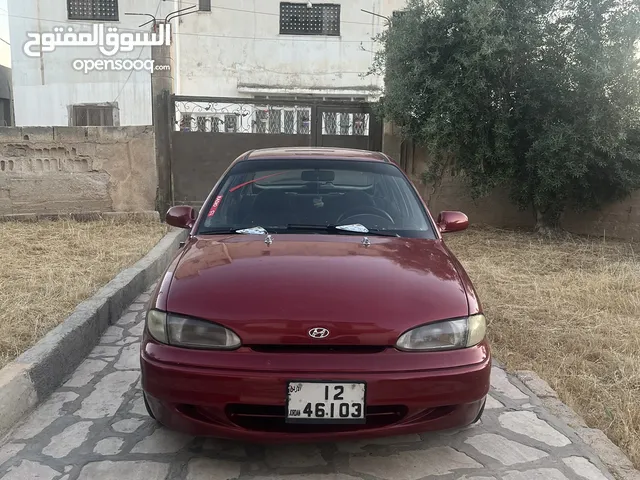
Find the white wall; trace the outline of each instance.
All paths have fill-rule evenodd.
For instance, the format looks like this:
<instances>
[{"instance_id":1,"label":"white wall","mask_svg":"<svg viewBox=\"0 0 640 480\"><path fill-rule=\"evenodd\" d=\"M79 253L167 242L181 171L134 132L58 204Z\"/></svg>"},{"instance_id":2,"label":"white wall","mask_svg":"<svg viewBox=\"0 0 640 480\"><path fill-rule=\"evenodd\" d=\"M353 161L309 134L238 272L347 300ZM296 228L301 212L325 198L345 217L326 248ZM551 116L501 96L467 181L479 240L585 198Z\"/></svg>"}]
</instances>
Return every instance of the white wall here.
<instances>
[{"instance_id":1,"label":"white wall","mask_svg":"<svg viewBox=\"0 0 640 480\"><path fill-rule=\"evenodd\" d=\"M10 42L8 15L8 0L0 0L0 40L0 64L1 65L11 68L11 51L10 46L5 42Z\"/></svg>"},{"instance_id":2,"label":"white wall","mask_svg":"<svg viewBox=\"0 0 640 480\"><path fill-rule=\"evenodd\" d=\"M179 37L180 93L186 95L224 96L228 97L273 94L314 94L330 96L377 96L377 89L383 85L379 77L360 77L371 67L375 45L370 39L384 29L385 19L360 11L364 9L387 16L406 5L406 0L322 0L328 3L341 3L341 37L297 35L279 35L279 0L212 0L212 12L202 12L182 17Z\"/></svg>"},{"instance_id":3,"label":"white wall","mask_svg":"<svg viewBox=\"0 0 640 480\"><path fill-rule=\"evenodd\" d=\"M15 117L17 126L69 126L69 106L74 104L114 102L117 98L120 125L148 125L152 123L151 106L151 79L148 71L93 72L86 74L72 69L73 60L86 58L97 59L104 58L100 52L92 47L58 47L55 51L43 54L42 58L30 58L24 54L23 47L27 39L27 32L51 33L56 26L74 27L75 31L91 31L93 22L67 20L67 0L16 0L9 2L9 14L14 91ZM177 9L173 1L145 0L119 0L119 22L107 22L121 30L149 31L150 26L137 27L150 18L123 15L126 12L155 13L159 6L159 17ZM129 53L120 52L116 58L151 59L150 47L138 48Z\"/></svg>"}]
</instances>

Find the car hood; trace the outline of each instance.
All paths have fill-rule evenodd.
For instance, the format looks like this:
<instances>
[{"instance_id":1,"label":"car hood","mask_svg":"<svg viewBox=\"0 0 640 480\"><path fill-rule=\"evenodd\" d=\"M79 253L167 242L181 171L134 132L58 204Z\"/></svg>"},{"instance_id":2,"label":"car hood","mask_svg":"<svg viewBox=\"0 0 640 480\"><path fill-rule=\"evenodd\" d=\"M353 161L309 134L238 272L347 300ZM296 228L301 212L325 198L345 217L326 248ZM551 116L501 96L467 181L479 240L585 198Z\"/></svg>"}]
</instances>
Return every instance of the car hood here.
<instances>
[{"instance_id":1,"label":"car hood","mask_svg":"<svg viewBox=\"0 0 640 480\"><path fill-rule=\"evenodd\" d=\"M167 311L219 323L235 331L246 345L311 344L318 342L307 334L311 328L326 328L331 333L321 341L328 345L392 345L404 331L421 324L469 315L467 295L451 254L440 240L370 237L371 245L365 246L360 236L302 235L273 235L273 244L267 245L263 236L252 235L192 237L175 267L169 289L164 295Z\"/></svg>"}]
</instances>

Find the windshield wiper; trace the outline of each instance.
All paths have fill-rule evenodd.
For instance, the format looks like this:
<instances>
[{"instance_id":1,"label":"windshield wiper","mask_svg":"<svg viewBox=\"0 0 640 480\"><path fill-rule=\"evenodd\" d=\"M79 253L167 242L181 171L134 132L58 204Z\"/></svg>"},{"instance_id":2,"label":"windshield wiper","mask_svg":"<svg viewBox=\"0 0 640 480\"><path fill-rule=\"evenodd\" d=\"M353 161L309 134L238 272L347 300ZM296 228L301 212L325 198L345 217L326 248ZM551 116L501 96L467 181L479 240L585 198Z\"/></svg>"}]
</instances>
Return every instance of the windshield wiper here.
<instances>
[{"instance_id":1,"label":"windshield wiper","mask_svg":"<svg viewBox=\"0 0 640 480\"><path fill-rule=\"evenodd\" d=\"M316 231L321 231L331 233L361 234L376 236L382 236L399 237L398 233L389 232L382 230L373 229L373 230L367 228L360 224L340 225L325 225L303 224L288 224L285 230Z\"/></svg>"},{"instance_id":2,"label":"windshield wiper","mask_svg":"<svg viewBox=\"0 0 640 480\"><path fill-rule=\"evenodd\" d=\"M203 235L228 234L235 234L233 233L243 234L264 235L269 234L267 230L260 226L238 226L234 227L227 227L211 228L197 233Z\"/></svg>"}]
</instances>

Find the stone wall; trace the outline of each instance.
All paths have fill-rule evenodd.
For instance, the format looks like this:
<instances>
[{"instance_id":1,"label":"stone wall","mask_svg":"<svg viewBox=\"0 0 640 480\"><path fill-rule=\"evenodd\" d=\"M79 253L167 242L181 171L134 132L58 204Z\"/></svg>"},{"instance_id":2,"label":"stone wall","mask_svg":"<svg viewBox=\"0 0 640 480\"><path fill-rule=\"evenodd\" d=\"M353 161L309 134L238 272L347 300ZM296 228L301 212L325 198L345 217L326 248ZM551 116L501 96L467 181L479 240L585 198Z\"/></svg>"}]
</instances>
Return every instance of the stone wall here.
<instances>
[{"instance_id":1,"label":"stone wall","mask_svg":"<svg viewBox=\"0 0 640 480\"><path fill-rule=\"evenodd\" d=\"M149 126L136 127L0 127L0 215L32 213L132 212L154 210L157 182L153 128Z\"/></svg>"},{"instance_id":2,"label":"stone wall","mask_svg":"<svg viewBox=\"0 0 640 480\"><path fill-rule=\"evenodd\" d=\"M425 150L408 142L402 142L398 131L388 123L384 129L383 150L406 171L427 203L433 215L437 216L441 210L459 210L468 215L471 223L482 224L506 228L534 228L535 219L532 211L521 211L511 203L505 191L497 190L487 197L473 201L464 185L464 179L459 176L447 176L437 188L424 184L421 177L430 159ZM640 239L640 191L625 201L606 206L602 210L583 213L566 212L562 225L566 230L578 234L636 240Z\"/></svg>"}]
</instances>

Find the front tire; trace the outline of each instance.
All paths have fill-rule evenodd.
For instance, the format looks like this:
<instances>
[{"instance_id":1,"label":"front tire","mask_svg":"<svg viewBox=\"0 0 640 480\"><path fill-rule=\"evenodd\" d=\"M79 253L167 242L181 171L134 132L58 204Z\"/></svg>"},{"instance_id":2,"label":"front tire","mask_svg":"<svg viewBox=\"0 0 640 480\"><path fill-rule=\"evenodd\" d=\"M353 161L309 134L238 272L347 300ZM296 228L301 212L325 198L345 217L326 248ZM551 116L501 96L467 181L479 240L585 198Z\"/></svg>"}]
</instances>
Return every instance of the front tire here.
<instances>
[{"instance_id":1,"label":"front tire","mask_svg":"<svg viewBox=\"0 0 640 480\"><path fill-rule=\"evenodd\" d=\"M143 398L145 407L148 414L151 418L157 422L157 420L151 409L148 401L145 392L143 392Z\"/></svg>"},{"instance_id":2,"label":"front tire","mask_svg":"<svg viewBox=\"0 0 640 480\"><path fill-rule=\"evenodd\" d=\"M485 409L486 401L486 397L479 412L476 417L472 422L471 425L473 425L479 422L480 421Z\"/></svg>"}]
</instances>

